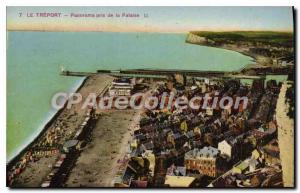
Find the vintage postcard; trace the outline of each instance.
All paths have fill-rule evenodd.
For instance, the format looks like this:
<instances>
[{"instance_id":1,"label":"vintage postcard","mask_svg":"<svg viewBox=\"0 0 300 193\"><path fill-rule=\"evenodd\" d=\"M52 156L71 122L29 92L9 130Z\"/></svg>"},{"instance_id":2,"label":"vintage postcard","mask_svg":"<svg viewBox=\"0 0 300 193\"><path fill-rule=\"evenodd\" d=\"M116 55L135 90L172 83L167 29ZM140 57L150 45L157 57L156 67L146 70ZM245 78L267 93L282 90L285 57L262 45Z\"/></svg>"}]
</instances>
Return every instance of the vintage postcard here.
<instances>
[{"instance_id":1,"label":"vintage postcard","mask_svg":"<svg viewBox=\"0 0 300 193\"><path fill-rule=\"evenodd\" d=\"M288 7L45 7L22 7L8 6L7 11L7 120L6 185L11 188L109 188L291 188L295 188L295 68L294 7Z\"/></svg>"}]
</instances>

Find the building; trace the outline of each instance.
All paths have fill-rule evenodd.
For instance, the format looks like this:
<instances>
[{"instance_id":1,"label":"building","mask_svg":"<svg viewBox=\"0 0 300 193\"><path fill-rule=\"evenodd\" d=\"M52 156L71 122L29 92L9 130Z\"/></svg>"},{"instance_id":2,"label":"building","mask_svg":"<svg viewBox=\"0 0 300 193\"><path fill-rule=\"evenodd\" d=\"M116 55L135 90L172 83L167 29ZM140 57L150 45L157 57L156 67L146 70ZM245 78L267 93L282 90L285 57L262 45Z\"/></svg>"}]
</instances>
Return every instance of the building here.
<instances>
[{"instance_id":1,"label":"building","mask_svg":"<svg viewBox=\"0 0 300 193\"><path fill-rule=\"evenodd\" d=\"M109 96L113 97L124 96L131 96L132 91L134 87L134 81L131 80L133 79L127 78L118 78L120 79L115 79L112 83L112 84L109 88Z\"/></svg>"},{"instance_id":2,"label":"building","mask_svg":"<svg viewBox=\"0 0 300 193\"><path fill-rule=\"evenodd\" d=\"M249 172L253 172L257 169L258 161L255 159L250 159L249 162Z\"/></svg>"},{"instance_id":3,"label":"building","mask_svg":"<svg viewBox=\"0 0 300 193\"><path fill-rule=\"evenodd\" d=\"M232 158L232 148L233 148L231 143L227 140L224 140L218 143L218 149L222 155L224 155L230 159Z\"/></svg>"},{"instance_id":4,"label":"building","mask_svg":"<svg viewBox=\"0 0 300 193\"><path fill-rule=\"evenodd\" d=\"M235 160L239 159L245 155L247 151L245 147L246 147L244 141L244 134L241 134L241 135L234 137L233 135L229 135L229 137L225 138L226 139L218 143L218 149L222 155L224 155L231 160Z\"/></svg>"},{"instance_id":5,"label":"building","mask_svg":"<svg viewBox=\"0 0 300 193\"><path fill-rule=\"evenodd\" d=\"M191 187L193 182L194 182L196 178L187 176L174 176L166 175L165 180L165 185L166 185L170 187Z\"/></svg>"},{"instance_id":6,"label":"building","mask_svg":"<svg viewBox=\"0 0 300 193\"><path fill-rule=\"evenodd\" d=\"M152 176L154 176L155 162L155 155L151 152L153 151L146 150L146 151L143 156L149 161L149 172L150 176L154 177Z\"/></svg>"},{"instance_id":7,"label":"building","mask_svg":"<svg viewBox=\"0 0 300 193\"><path fill-rule=\"evenodd\" d=\"M263 158L265 159L265 163L270 166L273 165L280 165L281 161L280 160L280 152L277 140L275 139L274 139L271 141L266 145L261 148L260 149L260 150L262 153Z\"/></svg>"},{"instance_id":8,"label":"building","mask_svg":"<svg viewBox=\"0 0 300 193\"><path fill-rule=\"evenodd\" d=\"M237 165L233 167L232 172L232 173L237 174L242 174L246 172L249 168L249 161L247 160L248 161L244 161Z\"/></svg>"},{"instance_id":9,"label":"building","mask_svg":"<svg viewBox=\"0 0 300 193\"><path fill-rule=\"evenodd\" d=\"M205 147L201 149L200 150L196 148L186 153L184 158L185 162L185 166L187 170L199 171L201 174L206 175L212 177L217 177L219 172L218 171L218 167L219 150L213 147L209 146L210 147Z\"/></svg>"},{"instance_id":10,"label":"building","mask_svg":"<svg viewBox=\"0 0 300 193\"><path fill-rule=\"evenodd\" d=\"M268 129L264 131L265 130L258 129L254 129L248 132L249 136L248 138L249 138L253 145L262 145L266 144L273 139L276 135L276 129L272 128L273 129Z\"/></svg>"},{"instance_id":11,"label":"building","mask_svg":"<svg viewBox=\"0 0 300 193\"><path fill-rule=\"evenodd\" d=\"M181 166L175 166L175 164L173 164L168 168L167 169L167 175L172 176L186 176L186 168Z\"/></svg>"},{"instance_id":12,"label":"building","mask_svg":"<svg viewBox=\"0 0 300 193\"><path fill-rule=\"evenodd\" d=\"M114 187L132 187L130 186L137 187L143 187L147 186L147 171L150 169L146 166L149 166L149 162L148 160L141 157L131 157L126 163L122 165L114 179ZM130 183L134 182L132 185Z\"/></svg>"}]
</instances>

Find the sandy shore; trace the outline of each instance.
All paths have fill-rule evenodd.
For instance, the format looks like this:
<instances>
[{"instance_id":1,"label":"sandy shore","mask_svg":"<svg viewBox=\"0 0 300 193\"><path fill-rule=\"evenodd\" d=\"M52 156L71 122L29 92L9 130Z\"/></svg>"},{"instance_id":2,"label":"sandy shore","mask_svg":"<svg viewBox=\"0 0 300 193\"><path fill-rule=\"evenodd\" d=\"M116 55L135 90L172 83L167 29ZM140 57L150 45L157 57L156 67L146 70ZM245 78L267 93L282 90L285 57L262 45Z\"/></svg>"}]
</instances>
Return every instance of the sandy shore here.
<instances>
[{"instance_id":1,"label":"sandy shore","mask_svg":"<svg viewBox=\"0 0 300 193\"><path fill-rule=\"evenodd\" d=\"M39 187L51 170L54 164L60 155L54 154L52 155L48 155L43 157L37 161L28 163L25 170L19 175L15 178L15 182L13 183L13 187ZM86 113L86 110L81 109L81 103L79 104L73 105L71 109L64 109L60 114L57 119L62 123L64 135L60 138L59 143L63 144L68 138L71 134L76 132L76 130L83 120ZM83 98L87 97L89 93L99 93L109 84L110 84L113 79L114 78L109 76L103 75L97 75L89 77L84 84L79 91ZM54 123L45 129L45 133L35 142L38 142L44 139L47 132L55 127ZM35 143L31 144L34 145Z\"/></svg>"},{"instance_id":2,"label":"sandy shore","mask_svg":"<svg viewBox=\"0 0 300 193\"><path fill-rule=\"evenodd\" d=\"M286 91L289 86L286 81L284 82L281 89L277 103L276 110L276 116L278 127L278 137L280 152L280 156L283 173L283 177L284 187L294 187L294 164L295 166L294 159L294 120L289 118L287 115L289 105L285 103L285 97Z\"/></svg>"},{"instance_id":3,"label":"sandy shore","mask_svg":"<svg viewBox=\"0 0 300 193\"><path fill-rule=\"evenodd\" d=\"M113 187L113 180L117 171L117 161L125 156L127 152L128 144L131 138L134 129L138 123L140 111L128 110L107 110L109 111L103 112L91 134L91 140L82 152L68 178L66 185L68 187Z\"/></svg>"},{"instance_id":4,"label":"sandy shore","mask_svg":"<svg viewBox=\"0 0 300 193\"><path fill-rule=\"evenodd\" d=\"M114 187L114 178L119 170L120 164L117 160L122 160L129 152L129 144L131 141L135 130L139 129L139 122L141 118L141 114L145 111L143 109L137 110L130 109L120 110L110 109L112 110L100 110L100 117L97 121L97 123L91 134L91 140L81 153L73 169L70 173L67 181L65 185L68 187ZM150 89L145 93L145 97L150 96L151 90ZM149 87L153 88L155 84L153 84Z\"/></svg>"}]
</instances>

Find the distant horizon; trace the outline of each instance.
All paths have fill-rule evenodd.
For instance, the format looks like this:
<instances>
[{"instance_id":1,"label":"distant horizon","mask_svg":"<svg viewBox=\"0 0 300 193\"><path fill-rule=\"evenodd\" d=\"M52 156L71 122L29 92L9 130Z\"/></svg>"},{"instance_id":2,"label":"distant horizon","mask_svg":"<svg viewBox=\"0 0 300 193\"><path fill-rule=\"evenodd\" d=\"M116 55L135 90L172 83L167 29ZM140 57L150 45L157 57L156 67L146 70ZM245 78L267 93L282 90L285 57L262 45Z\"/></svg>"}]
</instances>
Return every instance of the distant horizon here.
<instances>
[{"instance_id":1,"label":"distant horizon","mask_svg":"<svg viewBox=\"0 0 300 193\"><path fill-rule=\"evenodd\" d=\"M45 30L21 29L8 29L5 31L15 31L34 32L98 32L121 33L162 33L179 34L183 34L191 32L271 32L290 33L294 33L294 31L286 30L192 30L184 32L173 32L161 31L163 32L157 31L82 31L78 31L60 30Z\"/></svg>"}]
</instances>

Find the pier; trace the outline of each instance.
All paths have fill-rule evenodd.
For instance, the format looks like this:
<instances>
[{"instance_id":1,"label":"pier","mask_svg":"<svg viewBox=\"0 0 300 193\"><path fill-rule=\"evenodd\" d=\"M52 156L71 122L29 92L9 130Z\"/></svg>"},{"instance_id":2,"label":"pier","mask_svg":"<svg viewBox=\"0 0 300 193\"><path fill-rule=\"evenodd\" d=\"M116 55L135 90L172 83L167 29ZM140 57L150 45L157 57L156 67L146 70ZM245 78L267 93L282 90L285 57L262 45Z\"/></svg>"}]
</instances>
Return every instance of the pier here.
<instances>
[{"instance_id":1,"label":"pier","mask_svg":"<svg viewBox=\"0 0 300 193\"><path fill-rule=\"evenodd\" d=\"M202 76L209 77L218 76L222 76L227 72L219 71L205 71L193 70L189 70L165 69L128 69L130 70L111 71L112 73L117 72L121 74L131 74L150 75L167 75L178 74L188 76ZM109 71L105 70L99 70L96 72L101 73L106 73Z\"/></svg>"},{"instance_id":2,"label":"pier","mask_svg":"<svg viewBox=\"0 0 300 193\"><path fill-rule=\"evenodd\" d=\"M86 72L81 72L67 71L64 70L60 72L60 75L67 76L71 76L84 77L94 75L98 73Z\"/></svg>"},{"instance_id":3,"label":"pier","mask_svg":"<svg viewBox=\"0 0 300 193\"><path fill-rule=\"evenodd\" d=\"M214 77L218 78L218 77L242 79L259 79L263 76L270 75L287 75L293 72L293 68L289 67L282 67L278 68L270 67L264 67L262 68L245 68L238 71L222 71L192 70L170 69L133 69L121 70L123 69L117 70L98 70L95 72L77 72L64 70L59 74L66 76L77 76L81 77L99 74L104 74L117 77L125 77L123 76L132 77L136 77L143 78L147 77L154 78L165 78L171 76L177 75L181 75L184 77L190 76L195 77L207 77L209 78Z\"/></svg>"},{"instance_id":4,"label":"pier","mask_svg":"<svg viewBox=\"0 0 300 193\"><path fill-rule=\"evenodd\" d=\"M130 69L128 70L97 70L97 72L83 72L65 71L61 71L60 75L67 76L75 76L82 77L94 75L99 74L107 75L117 77L131 77L151 79L166 79L172 77L174 78L175 75L179 75L181 76L186 80L187 77L202 77L209 78L240 79L253 79L251 80L260 79L265 79L266 74L248 75L234 72L216 71L210 71L188 70L170 70L162 69L164 70L152 69ZM285 74L287 73L282 73Z\"/></svg>"},{"instance_id":5,"label":"pier","mask_svg":"<svg viewBox=\"0 0 300 193\"><path fill-rule=\"evenodd\" d=\"M61 71L60 75L69 76L75 76L82 77L100 74L107 75L119 78L126 77L131 77L147 79L151 82L154 80L164 80L170 78L174 80L176 75L181 76L183 80L183 84L186 85L188 79L195 77L211 78L216 79L244 79L257 80L261 79L261 80L265 81L266 75L264 74L250 75L233 72L217 71L210 71L188 70L174 70L164 69L160 70L156 69L130 69L128 70L98 70L95 73L91 72L81 72L65 71Z\"/></svg>"}]
</instances>

